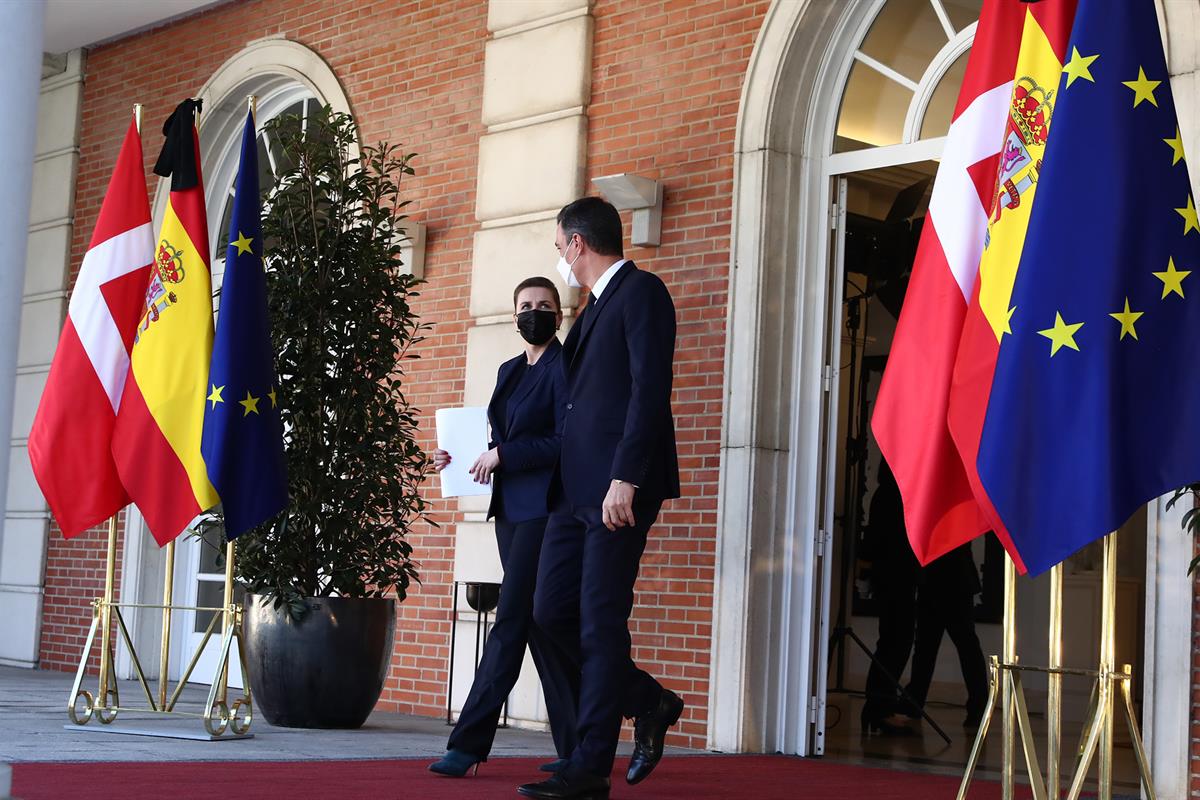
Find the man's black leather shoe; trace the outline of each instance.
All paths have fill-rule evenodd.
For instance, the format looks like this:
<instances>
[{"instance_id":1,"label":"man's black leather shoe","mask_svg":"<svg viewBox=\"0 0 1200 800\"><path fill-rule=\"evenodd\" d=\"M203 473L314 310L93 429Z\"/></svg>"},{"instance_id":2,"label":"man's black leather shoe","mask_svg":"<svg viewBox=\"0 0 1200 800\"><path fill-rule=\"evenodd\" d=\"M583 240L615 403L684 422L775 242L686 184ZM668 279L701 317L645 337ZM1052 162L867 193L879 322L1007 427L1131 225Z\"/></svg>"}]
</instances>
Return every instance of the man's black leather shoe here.
<instances>
[{"instance_id":1,"label":"man's black leather shoe","mask_svg":"<svg viewBox=\"0 0 1200 800\"><path fill-rule=\"evenodd\" d=\"M657 706L652 712L636 718L634 729L634 751L631 757L626 777L627 783L633 785L643 780L653 771L663 754L665 736L668 729L677 722L681 715L684 707L682 699L669 690L664 689Z\"/></svg>"},{"instance_id":2,"label":"man's black leather shoe","mask_svg":"<svg viewBox=\"0 0 1200 800\"><path fill-rule=\"evenodd\" d=\"M566 768L545 781L521 785L518 789L519 795L544 800L608 800L610 791L610 780L583 771Z\"/></svg>"}]
</instances>

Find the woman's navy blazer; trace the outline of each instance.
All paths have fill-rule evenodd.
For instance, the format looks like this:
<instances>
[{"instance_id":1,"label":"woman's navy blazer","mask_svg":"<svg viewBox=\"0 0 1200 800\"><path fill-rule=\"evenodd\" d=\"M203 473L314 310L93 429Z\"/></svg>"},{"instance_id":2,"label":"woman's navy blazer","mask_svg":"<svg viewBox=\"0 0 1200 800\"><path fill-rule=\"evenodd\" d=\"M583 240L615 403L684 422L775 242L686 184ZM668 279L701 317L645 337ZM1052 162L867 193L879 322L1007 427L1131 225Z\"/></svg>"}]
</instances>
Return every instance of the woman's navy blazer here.
<instances>
[{"instance_id":1,"label":"woman's navy blazer","mask_svg":"<svg viewBox=\"0 0 1200 800\"><path fill-rule=\"evenodd\" d=\"M516 523L548 516L547 503L548 488L559 453L567 401L566 378L560 362L562 346L556 337L531 369L527 379L507 401L504 424L500 424L496 400L509 381L520 381L528 363L524 353L502 364L499 369L496 386L488 408L488 416L493 438L490 446L499 447L500 465L493 477L493 492L488 517L502 516L507 522Z\"/></svg>"}]
</instances>

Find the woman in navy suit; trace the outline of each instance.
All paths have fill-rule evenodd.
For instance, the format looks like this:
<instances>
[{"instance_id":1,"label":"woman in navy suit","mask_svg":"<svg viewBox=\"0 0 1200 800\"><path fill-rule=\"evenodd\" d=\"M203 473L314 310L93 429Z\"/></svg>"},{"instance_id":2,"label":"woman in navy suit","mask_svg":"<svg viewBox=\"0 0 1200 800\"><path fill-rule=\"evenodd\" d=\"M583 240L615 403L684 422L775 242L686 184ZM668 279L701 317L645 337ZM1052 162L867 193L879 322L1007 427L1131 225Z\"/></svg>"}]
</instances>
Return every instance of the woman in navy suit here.
<instances>
[{"instance_id":1,"label":"woman in navy suit","mask_svg":"<svg viewBox=\"0 0 1200 800\"><path fill-rule=\"evenodd\" d=\"M553 469L558 457L567 396L560 356L562 347L555 335L563 320L557 287L547 278L533 277L520 283L514 292L514 323L526 343L524 352L501 365L488 413L492 436L488 451L480 455L469 470L478 483L493 485L488 518L494 518L499 552L504 571L496 617L467 699L441 759L430 765L431 772L460 778L488 757L503 704L518 679L527 643L541 679L554 742L560 760L568 757L576 744L577 677L547 668L546 648L551 646L532 618L536 574L547 517L547 493ZM441 471L450 463L450 454L438 449L434 453L435 470ZM551 772L561 764L555 761L543 768Z\"/></svg>"}]
</instances>

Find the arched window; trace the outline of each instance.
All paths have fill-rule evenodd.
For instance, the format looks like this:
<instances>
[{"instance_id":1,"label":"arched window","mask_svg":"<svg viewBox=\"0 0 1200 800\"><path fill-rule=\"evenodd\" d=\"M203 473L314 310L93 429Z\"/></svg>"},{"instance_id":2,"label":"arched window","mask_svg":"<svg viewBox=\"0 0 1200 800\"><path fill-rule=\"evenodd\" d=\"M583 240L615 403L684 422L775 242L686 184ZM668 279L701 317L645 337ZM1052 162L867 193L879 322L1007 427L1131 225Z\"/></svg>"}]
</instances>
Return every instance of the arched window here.
<instances>
[{"instance_id":1,"label":"arched window","mask_svg":"<svg viewBox=\"0 0 1200 800\"><path fill-rule=\"evenodd\" d=\"M204 103L198 122L214 289L219 288L223 274L233 196L249 94L257 99L258 156L260 190L269 192L282 168L279 145L261 131L265 122L283 114L298 114L305 119L317 106L329 104L335 111L350 112L349 102L333 71L318 54L301 44L277 37L255 41L224 63L196 94ZM224 573L218 561L221 541L205 542L197 537L181 537L175 574L174 603L185 606L217 607L222 604ZM141 591L143 569L159 569L158 548L144 530L139 512L130 506L128 530L133 532L135 545L126 547L127 578L123 578L122 592L133 596ZM210 618L207 612L181 612L178 624L172 627L172 661L168 666L171 679L178 679L186 667L186 655L197 649ZM196 675L212 674L219 654L219 641L211 639L195 665ZM161 223L169 193L169 181L161 181L154 202L156 229ZM229 683L240 687L242 679L237 657L231 660ZM127 655L117 657L120 674L133 678ZM153 597L138 595L143 602L157 602Z\"/></svg>"},{"instance_id":2,"label":"arched window","mask_svg":"<svg viewBox=\"0 0 1200 800\"><path fill-rule=\"evenodd\" d=\"M840 152L907 143L947 134L983 0L887 0L870 26L857 51L842 96L833 151Z\"/></svg>"},{"instance_id":3,"label":"arched window","mask_svg":"<svg viewBox=\"0 0 1200 800\"><path fill-rule=\"evenodd\" d=\"M281 38L266 38L252 43L224 63L195 95L203 101L203 109L197 120L204 178L214 288L219 287L223 271L232 194L240 157L240 145L249 94L256 96L259 153L260 189L268 192L280 170L278 146L263 135L262 128L266 121L283 114L306 115L319 105L329 104L335 111L351 112L349 102L335 74L318 54L301 44ZM155 198L155 225L160 224L168 195L167 184L162 181Z\"/></svg>"},{"instance_id":4,"label":"arched window","mask_svg":"<svg viewBox=\"0 0 1200 800\"><path fill-rule=\"evenodd\" d=\"M216 135L224 146L215 164L206 167L208 178L206 188L214 285L218 284L218 276L222 274L228 241L228 230L233 207L234 190L240 157L242 129L247 107L244 96L237 109L225 116ZM286 115L299 115L304 121L320 101L306 86L288 81L262 95L254 93L258 101L256 118L259 180L260 192L265 196L273 187L279 174L286 170L280 145L263 130L265 123L276 117Z\"/></svg>"}]
</instances>

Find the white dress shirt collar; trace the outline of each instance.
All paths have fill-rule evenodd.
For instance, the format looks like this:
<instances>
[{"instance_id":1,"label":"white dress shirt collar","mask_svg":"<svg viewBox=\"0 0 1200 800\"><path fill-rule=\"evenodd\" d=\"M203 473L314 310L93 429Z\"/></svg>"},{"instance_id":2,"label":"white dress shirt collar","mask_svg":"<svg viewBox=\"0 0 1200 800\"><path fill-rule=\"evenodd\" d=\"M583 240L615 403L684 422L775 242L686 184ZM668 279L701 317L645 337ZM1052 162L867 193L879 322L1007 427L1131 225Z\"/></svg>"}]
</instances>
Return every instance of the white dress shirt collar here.
<instances>
[{"instance_id":1,"label":"white dress shirt collar","mask_svg":"<svg viewBox=\"0 0 1200 800\"><path fill-rule=\"evenodd\" d=\"M598 299L612 278L622 266L628 262L628 259L621 258L613 264L595 281L595 285L591 289L591 293Z\"/></svg>"}]
</instances>

